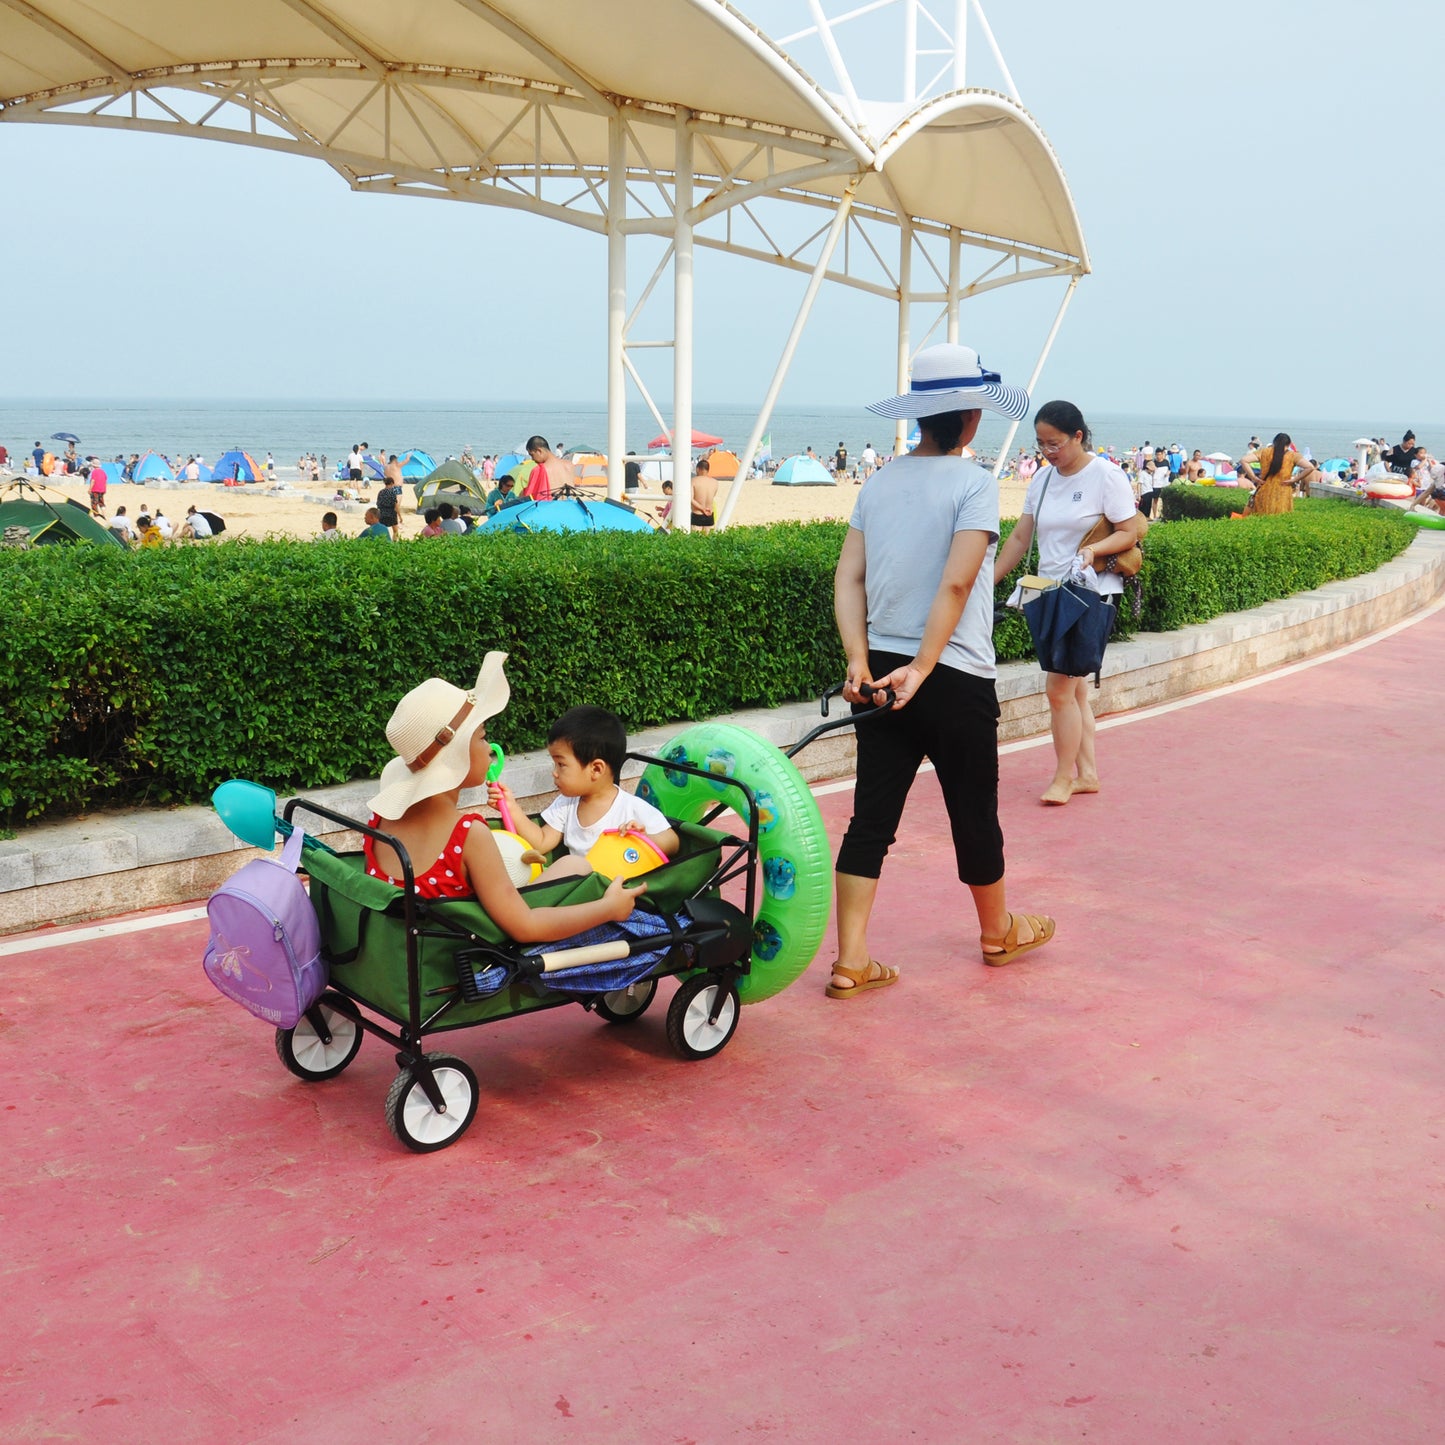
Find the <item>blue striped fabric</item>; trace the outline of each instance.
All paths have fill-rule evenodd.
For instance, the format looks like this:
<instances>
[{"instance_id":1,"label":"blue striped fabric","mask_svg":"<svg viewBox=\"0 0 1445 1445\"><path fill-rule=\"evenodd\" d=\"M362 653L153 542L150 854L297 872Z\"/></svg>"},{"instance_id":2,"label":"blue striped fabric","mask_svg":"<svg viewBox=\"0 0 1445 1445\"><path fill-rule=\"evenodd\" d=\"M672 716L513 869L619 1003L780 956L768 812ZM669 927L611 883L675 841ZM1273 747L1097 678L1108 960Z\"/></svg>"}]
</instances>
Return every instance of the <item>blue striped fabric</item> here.
<instances>
[{"instance_id":1,"label":"blue striped fabric","mask_svg":"<svg viewBox=\"0 0 1445 1445\"><path fill-rule=\"evenodd\" d=\"M548 972L536 980L538 986L548 991L586 995L610 992L627 987L648 975L668 951L665 946L633 954L623 959ZM638 907L624 922L604 924L560 941L535 945L524 951L530 955L622 939L637 940L670 934L672 924L668 918ZM684 912L678 916L678 924L684 928L690 920Z\"/></svg>"}]
</instances>

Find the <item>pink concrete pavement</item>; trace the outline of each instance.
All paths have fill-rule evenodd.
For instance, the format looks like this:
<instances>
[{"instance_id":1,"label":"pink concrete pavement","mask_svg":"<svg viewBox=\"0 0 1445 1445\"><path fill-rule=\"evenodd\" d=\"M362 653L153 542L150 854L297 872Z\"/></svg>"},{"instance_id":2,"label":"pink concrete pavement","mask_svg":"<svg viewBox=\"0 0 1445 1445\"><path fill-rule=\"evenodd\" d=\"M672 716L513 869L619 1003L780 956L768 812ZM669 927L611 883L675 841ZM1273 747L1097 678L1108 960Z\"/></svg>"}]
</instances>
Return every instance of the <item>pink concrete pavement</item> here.
<instances>
[{"instance_id":1,"label":"pink concrete pavement","mask_svg":"<svg viewBox=\"0 0 1445 1445\"><path fill-rule=\"evenodd\" d=\"M201 922L4 959L1 1438L112 1442L661 1441L1207 1442L1413 1445L1445 1438L1445 1102L1441 783L1436 752L1445 612L1345 658L1100 734L1106 792L1048 812L1034 802L1050 770L1046 750L1003 758L1003 807L1014 902L1059 916L1057 944L1004 971L980 965L931 775L921 778L883 889L877 953L905 967L901 986L848 1004L825 1002L826 952L799 986L744 1013L735 1041L713 1062L681 1064L666 1049L660 1004L633 1030L605 1028L575 1008L452 1036L485 1091L476 1125L454 1149L419 1158L393 1144L381 1117L393 1060L374 1038L340 1079L308 1087L280 1069L267 1030L212 992L200 973ZM822 799L835 835L849 812L843 793Z\"/></svg>"}]
</instances>

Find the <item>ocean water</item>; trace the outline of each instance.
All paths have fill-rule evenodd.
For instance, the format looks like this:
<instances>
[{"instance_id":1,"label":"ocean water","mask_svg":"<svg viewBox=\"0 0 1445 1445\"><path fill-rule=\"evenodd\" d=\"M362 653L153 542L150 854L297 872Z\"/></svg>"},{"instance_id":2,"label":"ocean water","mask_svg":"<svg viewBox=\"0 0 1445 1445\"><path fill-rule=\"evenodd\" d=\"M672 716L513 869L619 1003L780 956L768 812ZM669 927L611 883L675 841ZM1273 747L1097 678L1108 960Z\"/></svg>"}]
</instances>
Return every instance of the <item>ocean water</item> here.
<instances>
[{"instance_id":1,"label":"ocean water","mask_svg":"<svg viewBox=\"0 0 1445 1445\"><path fill-rule=\"evenodd\" d=\"M357 442L367 441L374 452L423 448L439 461L469 447L476 456L517 449L530 434L543 434L556 447L602 449L607 439L604 403L532 402L345 403L324 401L41 398L0 403L0 442L19 458L60 430L80 436L80 453L108 458L152 449L171 457L196 454L211 460L230 447L242 447L260 463L269 449L283 475L292 474L302 454L325 454L329 468ZM1398 440L1406 424L1395 418L1309 420L1273 417L1203 417L1099 413L1089 418L1096 445L1124 449L1148 442L1239 456L1253 434L1267 441L1281 428L1318 459L1351 455L1354 438L1373 435ZM855 457L870 440L881 453L892 448L891 426L859 406L777 407L769 425L776 460L812 447L820 456L832 453L840 438ZM747 405L697 401L693 423L739 451L746 445L756 412ZM628 449L641 452L661 428L641 405L628 408ZM984 457L994 456L1006 437L1007 423L987 412L974 448ZM1445 426L1407 418L1427 447L1445 447ZM1021 424L1012 451L1032 437L1028 422Z\"/></svg>"}]
</instances>

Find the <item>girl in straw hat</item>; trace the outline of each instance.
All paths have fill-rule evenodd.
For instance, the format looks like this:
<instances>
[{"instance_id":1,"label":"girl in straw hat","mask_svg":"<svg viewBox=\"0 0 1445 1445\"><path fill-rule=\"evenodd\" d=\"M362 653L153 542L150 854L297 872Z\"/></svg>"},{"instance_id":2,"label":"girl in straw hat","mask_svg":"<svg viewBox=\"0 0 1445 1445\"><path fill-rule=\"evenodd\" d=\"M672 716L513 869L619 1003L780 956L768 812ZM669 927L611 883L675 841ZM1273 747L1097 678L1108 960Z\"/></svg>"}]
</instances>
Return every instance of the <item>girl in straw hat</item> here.
<instances>
[{"instance_id":1,"label":"girl in straw hat","mask_svg":"<svg viewBox=\"0 0 1445 1445\"><path fill-rule=\"evenodd\" d=\"M413 861L416 895L426 898L476 897L489 916L512 939L521 943L547 942L628 918L645 885L626 889L619 874L601 899L587 903L530 909L510 880L501 855L481 813L463 811L458 804L461 788L481 786L492 760L485 729L486 720L504 710L510 696L503 669L507 653L488 652L470 692L433 676L402 697L386 727L387 737L397 754L383 771L378 792L370 801L372 826L397 837ZM402 887L402 864L391 847L368 838L364 844L368 874ZM566 859L547 873L590 871L584 860ZM415 860L435 860L417 868Z\"/></svg>"}]
</instances>

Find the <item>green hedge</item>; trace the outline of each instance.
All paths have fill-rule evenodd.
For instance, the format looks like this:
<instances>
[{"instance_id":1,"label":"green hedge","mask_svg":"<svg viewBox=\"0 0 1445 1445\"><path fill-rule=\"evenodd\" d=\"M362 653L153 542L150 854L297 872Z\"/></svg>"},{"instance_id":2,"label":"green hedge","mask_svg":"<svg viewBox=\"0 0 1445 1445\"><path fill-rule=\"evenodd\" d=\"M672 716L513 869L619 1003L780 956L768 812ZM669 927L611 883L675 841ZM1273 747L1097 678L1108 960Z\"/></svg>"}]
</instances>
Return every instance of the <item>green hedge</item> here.
<instances>
[{"instance_id":1,"label":"green hedge","mask_svg":"<svg viewBox=\"0 0 1445 1445\"><path fill-rule=\"evenodd\" d=\"M1202 486L1188 483L1177 483L1162 489L1161 514L1164 521L1199 519L1228 519L1232 513L1242 513L1251 499L1249 488L1239 487Z\"/></svg>"},{"instance_id":2,"label":"green hedge","mask_svg":"<svg viewBox=\"0 0 1445 1445\"><path fill-rule=\"evenodd\" d=\"M540 747L551 719L581 699L612 708L633 728L815 696L842 676L843 661L832 620L832 575L846 525L834 522L734 529L714 535L501 536L412 545L252 541L131 552L82 546L0 551L0 586L7 612L0 634L0 820L11 822L111 803L196 801L228 776L246 776L284 790L375 775L390 755L383 728L398 697L428 674L468 684L486 649L507 649L513 701L491 732L510 751ZM1416 531L1399 511L1312 500L1290 515L1224 523L1180 522L1152 529L1146 544L1141 628L1167 630L1370 570L1402 551ZM1022 617L998 606L995 641L1000 662L1032 656Z\"/></svg>"}]
</instances>

